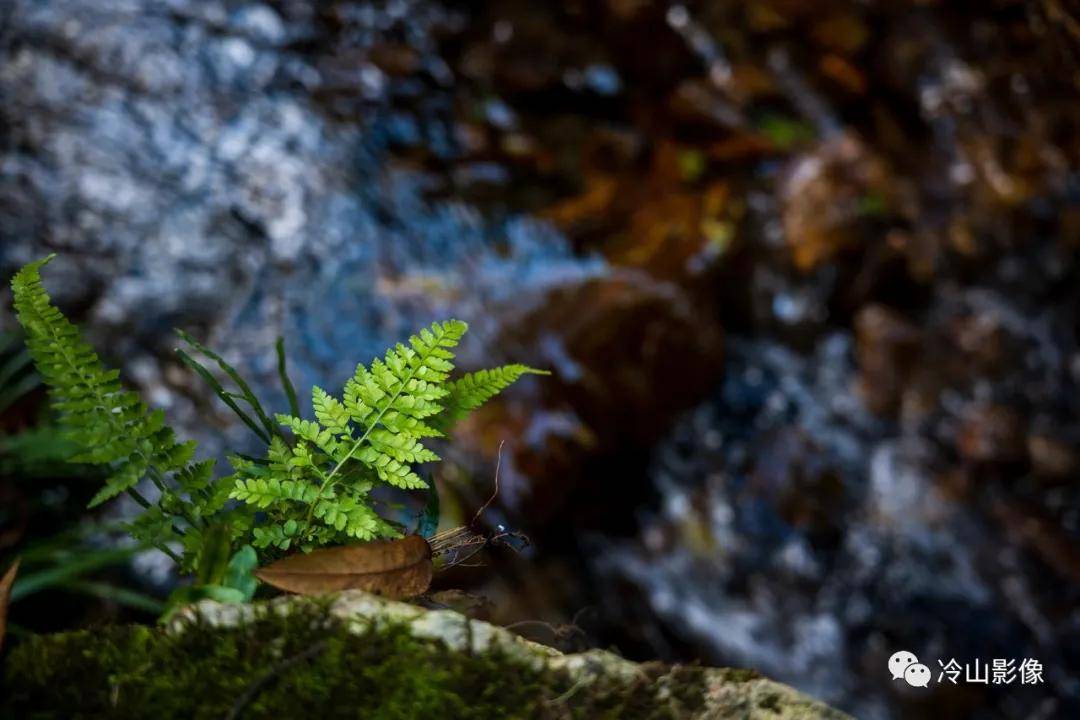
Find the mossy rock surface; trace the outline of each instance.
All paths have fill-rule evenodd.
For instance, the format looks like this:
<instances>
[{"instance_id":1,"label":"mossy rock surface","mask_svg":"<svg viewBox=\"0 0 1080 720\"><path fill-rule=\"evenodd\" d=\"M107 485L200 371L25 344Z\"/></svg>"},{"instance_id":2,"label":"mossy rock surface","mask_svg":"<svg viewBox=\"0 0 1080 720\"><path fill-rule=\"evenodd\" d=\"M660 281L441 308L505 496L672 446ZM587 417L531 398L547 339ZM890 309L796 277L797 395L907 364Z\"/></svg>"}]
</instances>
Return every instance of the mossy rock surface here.
<instances>
[{"instance_id":1,"label":"mossy rock surface","mask_svg":"<svg viewBox=\"0 0 1080 720\"><path fill-rule=\"evenodd\" d=\"M13 647L5 663L2 709L5 717L32 718L289 718L442 719L455 718L747 718L845 718L843 714L782 685L747 671L632 663L604 650L568 655L518 637L505 630L448 610L434 611L353 591L320 601L286 598L248 606L228 606L206 601L187 610L167 628L120 626L31 638Z\"/></svg>"}]
</instances>

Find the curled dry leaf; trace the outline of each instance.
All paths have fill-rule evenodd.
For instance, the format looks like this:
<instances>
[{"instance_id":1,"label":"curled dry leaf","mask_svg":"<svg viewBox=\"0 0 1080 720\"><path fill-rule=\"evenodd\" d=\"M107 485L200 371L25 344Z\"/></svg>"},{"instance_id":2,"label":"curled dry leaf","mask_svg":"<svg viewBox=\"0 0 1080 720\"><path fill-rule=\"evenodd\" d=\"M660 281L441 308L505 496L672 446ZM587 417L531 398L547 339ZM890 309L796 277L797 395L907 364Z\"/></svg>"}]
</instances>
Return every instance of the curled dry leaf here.
<instances>
[{"instance_id":1,"label":"curled dry leaf","mask_svg":"<svg viewBox=\"0 0 1080 720\"><path fill-rule=\"evenodd\" d=\"M17 558L11 565L0 580L0 649L2 649L3 642L6 631L7 611L13 584L18 570L19 561Z\"/></svg>"},{"instance_id":2,"label":"curled dry leaf","mask_svg":"<svg viewBox=\"0 0 1080 720\"><path fill-rule=\"evenodd\" d=\"M429 586L433 573L431 547L425 539L416 534L390 541L378 541L357 545L328 548L289 556L256 571L256 577L277 589L304 595L316 595L350 589L359 589L393 598L406 598L422 594Z\"/></svg>"}]
</instances>

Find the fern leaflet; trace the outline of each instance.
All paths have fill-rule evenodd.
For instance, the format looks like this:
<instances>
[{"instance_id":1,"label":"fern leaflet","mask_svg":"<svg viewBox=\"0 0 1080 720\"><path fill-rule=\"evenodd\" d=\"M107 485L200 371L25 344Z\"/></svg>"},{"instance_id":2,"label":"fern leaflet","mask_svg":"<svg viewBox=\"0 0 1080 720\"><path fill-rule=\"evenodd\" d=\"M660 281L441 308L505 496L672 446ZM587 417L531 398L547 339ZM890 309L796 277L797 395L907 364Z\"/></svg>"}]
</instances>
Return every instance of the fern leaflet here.
<instances>
[{"instance_id":1,"label":"fern leaflet","mask_svg":"<svg viewBox=\"0 0 1080 720\"><path fill-rule=\"evenodd\" d=\"M447 385L447 395L444 401L445 409L439 419L440 424L451 424L463 418L526 374L550 375L550 372L539 370L520 364L511 364L466 374Z\"/></svg>"}]
</instances>

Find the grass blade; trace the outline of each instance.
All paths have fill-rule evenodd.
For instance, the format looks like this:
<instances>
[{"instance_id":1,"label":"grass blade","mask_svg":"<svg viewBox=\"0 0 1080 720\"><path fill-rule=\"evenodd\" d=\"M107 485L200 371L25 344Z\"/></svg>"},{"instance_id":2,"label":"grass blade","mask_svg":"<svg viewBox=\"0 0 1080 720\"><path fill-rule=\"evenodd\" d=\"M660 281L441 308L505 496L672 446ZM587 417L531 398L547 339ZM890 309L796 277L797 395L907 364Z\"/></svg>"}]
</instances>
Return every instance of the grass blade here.
<instances>
[{"instance_id":1,"label":"grass blade","mask_svg":"<svg viewBox=\"0 0 1080 720\"><path fill-rule=\"evenodd\" d=\"M30 374L9 385L4 386L0 386L0 412L6 410L23 396L35 389L39 386L41 382L39 377L35 374Z\"/></svg>"},{"instance_id":2,"label":"grass blade","mask_svg":"<svg viewBox=\"0 0 1080 720\"><path fill-rule=\"evenodd\" d=\"M26 349L21 349L7 356L0 365L0 388L9 383L17 376L30 369L33 361L29 353ZM0 358L5 357L5 352L0 351Z\"/></svg>"},{"instance_id":3,"label":"grass blade","mask_svg":"<svg viewBox=\"0 0 1080 720\"><path fill-rule=\"evenodd\" d=\"M287 397L290 409L290 413L295 417L301 417L301 413L297 393L288 375L283 337L278 337L276 344L276 348L278 368L278 372L282 386Z\"/></svg>"},{"instance_id":4,"label":"grass blade","mask_svg":"<svg viewBox=\"0 0 1080 720\"><path fill-rule=\"evenodd\" d=\"M204 366L183 350L177 348L176 353L184 363L201 377L209 384L216 394L263 442L269 444L270 438L265 432L234 400L232 394L225 390L215 376Z\"/></svg>"},{"instance_id":5,"label":"grass blade","mask_svg":"<svg viewBox=\"0 0 1080 720\"><path fill-rule=\"evenodd\" d=\"M268 436L281 434L280 428L265 412L259 400L248 384L237 371L218 354L203 346L182 330L176 330L180 337L197 351L215 362L218 366L236 385L240 390L244 398L265 428Z\"/></svg>"},{"instance_id":6,"label":"grass blade","mask_svg":"<svg viewBox=\"0 0 1080 720\"><path fill-rule=\"evenodd\" d=\"M11 603L42 590L62 584L91 571L126 561L144 548L118 548L99 550L81 555L39 571L22 575L15 583L11 592Z\"/></svg>"},{"instance_id":7,"label":"grass blade","mask_svg":"<svg viewBox=\"0 0 1080 720\"><path fill-rule=\"evenodd\" d=\"M101 582L81 580L72 580L58 585L62 589L89 595L158 616L165 611L165 603L157 599L134 590L116 586Z\"/></svg>"}]
</instances>

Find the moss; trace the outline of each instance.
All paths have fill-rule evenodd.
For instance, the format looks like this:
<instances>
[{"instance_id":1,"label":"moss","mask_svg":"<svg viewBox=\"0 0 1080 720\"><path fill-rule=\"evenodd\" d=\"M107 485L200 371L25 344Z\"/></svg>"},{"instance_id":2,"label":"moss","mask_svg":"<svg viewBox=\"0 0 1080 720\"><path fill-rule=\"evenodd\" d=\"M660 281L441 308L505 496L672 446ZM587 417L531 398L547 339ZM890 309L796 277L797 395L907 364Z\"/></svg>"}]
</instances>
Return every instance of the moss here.
<instances>
[{"instance_id":1,"label":"moss","mask_svg":"<svg viewBox=\"0 0 1080 720\"><path fill-rule=\"evenodd\" d=\"M668 675L666 685L671 695L679 705L689 711L693 712L701 709L704 704L703 696L706 683L706 671L698 666L674 666Z\"/></svg>"},{"instance_id":2,"label":"moss","mask_svg":"<svg viewBox=\"0 0 1080 720\"><path fill-rule=\"evenodd\" d=\"M763 694L758 701L758 707L779 713L781 706L781 699L778 693L769 693L767 694Z\"/></svg>"},{"instance_id":3,"label":"moss","mask_svg":"<svg viewBox=\"0 0 1080 720\"><path fill-rule=\"evenodd\" d=\"M361 717L379 720L414 718L680 718L697 710L703 690L700 672L688 667L671 670L660 678L647 670L630 682L602 676L588 681L514 660L494 648L482 654L451 652L439 641L416 638L401 625L370 624L366 630L352 631L314 603L285 614L264 612L234 627L193 626L179 633L137 626L121 626L31 638L13 648L5 665L4 716L23 718L84 718L88 717L223 718L234 712L240 717Z\"/></svg>"},{"instance_id":4,"label":"moss","mask_svg":"<svg viewBox=\"0 0 1080 720\"><path fill-rule=\"evenodd\" d=\"M645 671L637 678L628 683L607 679L592 684L576 700L569 698L561 705L572 712L574 716L610 720L633 718L660 720L693 717L703 704L704 686L700 675L692 672L686 673L677 668L663 676ZM554 708L558 703L548 702Z\"/></svg>"},{"instance_id":5,"label":"moss","mask_svg":"<svg viewBox=\"0 0 1080 720\"><path fill-rule=\"evenodd\" d=\"M736 683L743 683L761 679L762 675L753 669L743 668L723 668L715 671L722 677L725 682Z\"/></svg>"},{"instance_id":6,"label":"moss","mask_svg":"<svg viewBox=\"0 0 1080 720\"><path fill-rule=\"evenodd\" d=\"M149 717L164 718L364 717L376 720L415 718L577 718L621 720L674 720L684 718L760 720L844 720L845 715L751 671L629 662L609 652L595 650L566 655L517 637L504 629L445 610L432 611L354 590L316 601L288 596L243 607L205 601L182 611L166 630L127 626L32 638L14 647L5 666L5 688L0 688L0 715L25 718Z\"/></svg>"}]
</instances>

